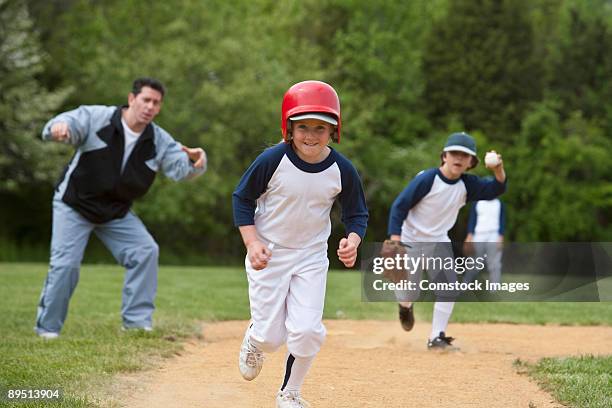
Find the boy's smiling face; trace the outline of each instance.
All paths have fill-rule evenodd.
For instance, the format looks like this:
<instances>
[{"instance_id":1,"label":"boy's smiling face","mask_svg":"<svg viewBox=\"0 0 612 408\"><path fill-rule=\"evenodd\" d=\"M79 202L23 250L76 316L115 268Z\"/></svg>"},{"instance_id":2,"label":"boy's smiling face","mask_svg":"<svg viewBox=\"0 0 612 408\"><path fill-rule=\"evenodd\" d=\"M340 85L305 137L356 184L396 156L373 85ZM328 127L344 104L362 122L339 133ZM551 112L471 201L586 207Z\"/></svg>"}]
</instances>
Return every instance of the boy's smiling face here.
<instances>
[{"instance_id":1,"label":"boy's smiling face","mask_svg":"<svg viewBox=\"0 0 612 408\"><path fill-rule=\"evenodd\" d=\"M451 179L457 179L470 168L473 159L471 155L467 153L459 151L449 151L444 153L443 158L444 163L441 168L445 176Z\"/></svg>"},{"instance_id":2,"label":"boy's smiling face","mask_svg":"<svg viewBox=\"0 0 612 408\"><path fill-rule=\"evenodd\" d=\"M322 120L314 119L304 119L292 122L292 142L294 150L301 159L309 163L318 163L324 160L329 153L328 143L334 130L334 126Z\"/></svg>"}]
</instances>

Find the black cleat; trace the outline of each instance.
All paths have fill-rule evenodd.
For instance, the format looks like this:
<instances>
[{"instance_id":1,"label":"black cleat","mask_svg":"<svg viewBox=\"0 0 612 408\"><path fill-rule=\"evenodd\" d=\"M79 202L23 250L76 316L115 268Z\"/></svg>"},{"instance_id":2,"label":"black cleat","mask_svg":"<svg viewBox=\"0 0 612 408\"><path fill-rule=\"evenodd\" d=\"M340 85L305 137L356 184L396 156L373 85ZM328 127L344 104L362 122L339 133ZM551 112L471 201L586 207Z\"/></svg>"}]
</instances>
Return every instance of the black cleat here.
<instances>
[{"instance_id":1,"label":"black cleat","mask_svg":"<svg viewBox=\"0 0 612 408\"><path fill-rule=\"evenodd\" d=\"M413 310L414 304L409 307L405 307L399 304L399 317L402 328L406 331L411 331L414 326L415 321L414 316Z\"/></svg>"},{"instance_id":2,"label":"black cleat","mask_svg":"<svg viewBox=\"0 0 612 408\"><path fill-rule=\"evenodd\" d=\"M432 340L429 340L427 345L428 349L432 350L449 351L457 351L460 349L457 347L452 345L452 343L455 339L452 337L447 337L444 332L440 332L438 336Z\"/></svg>"}]
</instances>

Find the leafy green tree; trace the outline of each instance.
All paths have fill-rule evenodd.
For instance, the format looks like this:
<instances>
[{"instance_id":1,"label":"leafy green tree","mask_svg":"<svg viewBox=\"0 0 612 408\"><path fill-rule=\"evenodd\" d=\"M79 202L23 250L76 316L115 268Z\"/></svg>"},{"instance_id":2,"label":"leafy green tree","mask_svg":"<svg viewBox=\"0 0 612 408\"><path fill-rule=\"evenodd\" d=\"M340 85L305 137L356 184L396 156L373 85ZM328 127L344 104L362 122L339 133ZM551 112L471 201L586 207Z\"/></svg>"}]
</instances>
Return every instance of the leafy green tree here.
<instances>
[{"instance_id":1,"label":"leafy green tree","mask_svg":"<svg viewBox=\"0 0 612 408\"><path fill-rule=\"evenodd\" d=\"M41 127L51 113L55 111L65 97L67 90L51 92L39 83L38 76L43 70L46 57L33 30L33 24L23 0L0 0L0 226L0 246L18 247L34 245L49 236L49 201L51 194L51 182L58 176L61 165L68 159L62 147L42 143L39 139Z\"/></svg>"},{"instance_id":2,"label":"leafy green tree","mask_svg":"<svg viewBox=\"0 0 612 408\"><path fill-rule=\"evenodd\" d=\"M609 224L612 207L612 184L611 180L612 164L607 158L609 154L609 144L601 129L577 113L563 121L557 113L555 104L545 102L535 106L524 119L521 132L517 139L517 145L505 158L506 162L512 163L508 196L513 215L509 222L512 237L520 241L573 241L606 240L612 237Z\"/></svg>"},{"instance_id":3,"label":"leafy green tree","mask_svg":"<svg viewBox=\"0 0 612 408\"><path fill-rule=\"evenodd\" d=\"M529 18L527 0L510 1L506 0L451 0L446 15L436 21L425 43L423 59L423 70L425 78L424 100L429 109L431 119L442 125L450 115L458 115L468 130L481 129L499 140L519 129L523 113L530 102L538 100L541 94L540 67L534 56L534 36Z\"/></svg>"},{"instance_id":4,"label":"leafy green tree","mask_svg":"<svg viewBox=\"0 0 612 408\"><path fill-rule=\"evenodd\" d=\"M36 140L42 126L49 114L55 110L65 96L66 91L50 92L39 83L37 76L43 69L45 56L35 35L32 31L32 23L24 2L19 0L0 0L0 90L0 154L0 192L10 192L14 193L28 185L49 181L56 176L58 169L58 161L62 157L61 149L51 146L45 146Z\"/></svg>"},{"instance_id":5,"label":"leafy green tree","mask_svg":"<svg viewBox=\"0 0 612 408\"><path fill-rule=\"evenodd\" d=\"M379 240L386 234L388 211L393 199L419 170L439 165L439 152L449 132L466 129L476 136L481 153L493 147L503 153L510 178L508 195L510 235L523 240L609 238L610 200L609 170L601 153L612 133L612 95L610 89L610 32L612 9L608 0L427 0L374 2L363 0L238 0L233 2L190 0L177 2L66 0L0 0L0 222L12 237L33 236L47 245L51 185L72 152L71 148L35 140L44 121L59 112L84 104L124 104L133 78L146 75L160 78L169 87L164 107L157 121L186 145L203 145L209 154L209 173L193 182L173 183L161 177L147 197L134 206L162 245L162 259L174 262L195 262L190 256L210 256L212 262L238 258L244 253L236 230L232 227L231 194L246 166L267 146L280 141L280 102L284 91L294 82L316 78L332 84L340 94L344 120L342 144L333 146L353 160L362 177L371 214L368 239ZM49 90L73 89L66 99L66 93ZM341 232L341 227L334 230L333 243ZM481 167L475 173L487 174Z\"/></svg>"},{"instance_id":6,"label":"leafy green tree","mask_svg":"<svg viewBox=\"0 0 612 408\"><path fill-rule=\"evenodd\" d=\"M553 75L551 83L551 92L562 102L560 107L563 117L568 117L578 110L588 119L594 118L603 126L607 126L608 131L612 131L612 108L610 102L612 98L612 27L609 16L591 9L589 14L579 7L572 7L567 11L566 22L566 32L560 41L558 58L553 63Z\"/></svg>"}]
</instances>

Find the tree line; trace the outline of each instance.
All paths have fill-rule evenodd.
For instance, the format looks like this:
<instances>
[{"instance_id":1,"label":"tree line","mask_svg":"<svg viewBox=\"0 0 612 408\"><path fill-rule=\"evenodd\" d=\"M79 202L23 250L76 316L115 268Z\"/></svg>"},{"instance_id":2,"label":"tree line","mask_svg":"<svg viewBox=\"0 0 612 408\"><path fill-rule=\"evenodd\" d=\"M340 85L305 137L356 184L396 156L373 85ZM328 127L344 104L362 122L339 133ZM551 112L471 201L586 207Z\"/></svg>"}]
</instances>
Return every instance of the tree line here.
<instances>
[{"instance_id":1,"label":"tree line","mask_svg":"<svg viewBox=\"0 0 612 408\"><path fill-rule=\"evenodd\" d=\"M210 172L196 181L179 185L160 178L146 198L134 205L169 258L177 262L193 259L236 260L244 253L237 231L232 227L231 194L246 166L266 147L280 140L280 104L283 93L295 81L321 79L337 88L342 103L343 137L337 148L354 162L362 177L371 214L368 240L384 240L389 206L417 171L438 165L441 148L449 132L464 130L476 137L480 154L493 148L503 154L510 185L504 197L508 210L508 239L515 241L610 241L612 198L610 149L612 121L612 4L605 0L426 0L373 2L361 0L249 1L187 0L174 2L67 0L0 0L0 245L48 246L53 185L72 152L70 148L39 141L42 124L54 114L84 104L124 104L133 78L147 75L161 79L169 88L158 123L186 145L204 145L210 158ZM463 239L465 219L463 215L452 233L456 239ZM333 237L343 233L337 221ZM481 167L475 172L482 176L488 172ZM337 208L332 215L339 222Z\"/></svg>"}]
</instances>

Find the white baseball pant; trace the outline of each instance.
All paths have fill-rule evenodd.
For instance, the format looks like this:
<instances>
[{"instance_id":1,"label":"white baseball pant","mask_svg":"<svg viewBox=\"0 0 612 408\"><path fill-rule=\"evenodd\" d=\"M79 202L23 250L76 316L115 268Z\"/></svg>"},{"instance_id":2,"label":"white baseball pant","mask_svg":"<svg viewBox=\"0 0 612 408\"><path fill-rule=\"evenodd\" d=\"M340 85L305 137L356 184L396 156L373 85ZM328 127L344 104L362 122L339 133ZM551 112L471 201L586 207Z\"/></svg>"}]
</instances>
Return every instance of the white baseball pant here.
<instances>
[{"instance_id":1,"label":"white baseball pant","mask_svg":"<svg viewBox=\"0 0 612 408\"><path fill-rule=\"evenodd\" d=\"M301 249L293 249L276 246L272 249L272 255L267 267L261 270L253 270L247 256L245 263L249 285L249 295L252 324L249 332L251 344L266 352L273 352L286 342L289 352L295 356L304 358L314 356L320 349L326 334L326 330L322 322L327 274L329 263L327 256L327 244Z\"/></svg>"}]
</instances>

